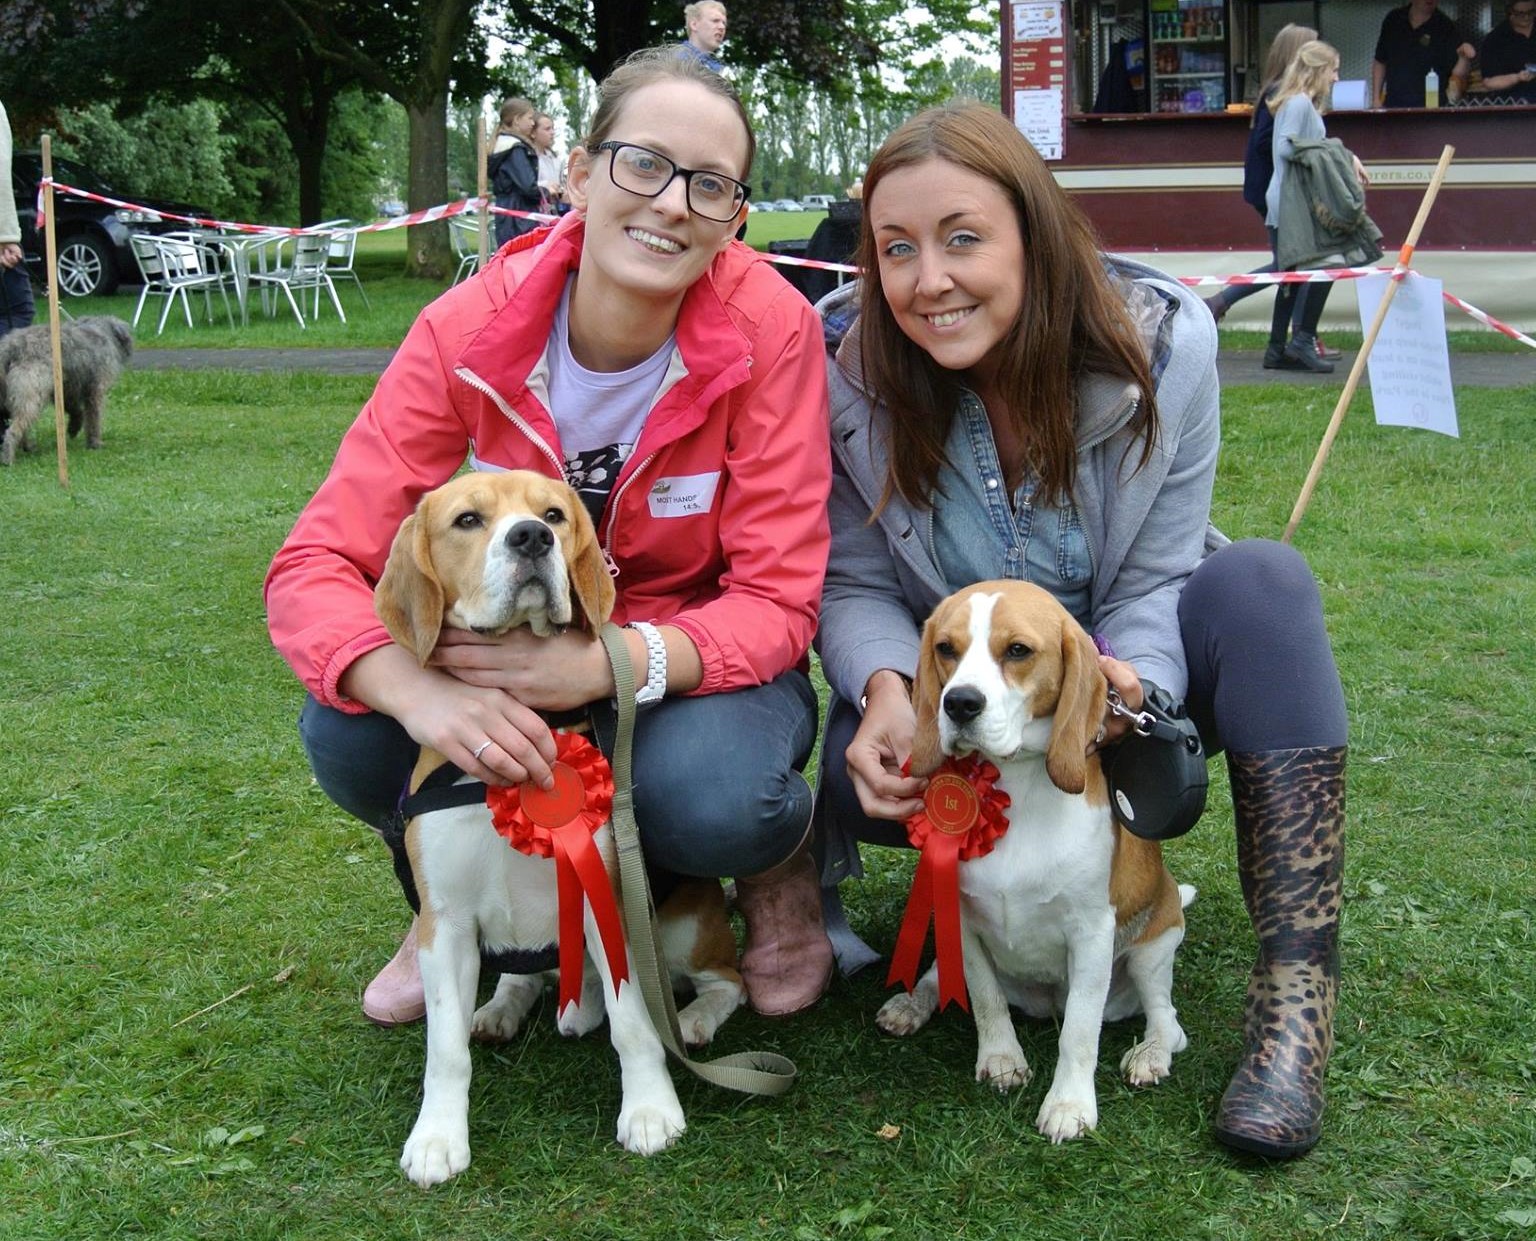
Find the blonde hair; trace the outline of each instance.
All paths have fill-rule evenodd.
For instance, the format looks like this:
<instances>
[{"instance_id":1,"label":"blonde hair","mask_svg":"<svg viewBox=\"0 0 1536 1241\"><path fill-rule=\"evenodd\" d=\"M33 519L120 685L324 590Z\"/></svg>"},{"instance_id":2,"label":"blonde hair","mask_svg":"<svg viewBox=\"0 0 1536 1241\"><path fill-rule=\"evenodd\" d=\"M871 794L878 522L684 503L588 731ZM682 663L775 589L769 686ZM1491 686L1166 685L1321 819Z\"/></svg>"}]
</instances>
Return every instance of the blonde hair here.
<instances>
[{"instance_id":1,"label":"blonde hair","mask_svg":"<svg viewBox=\"0 0 1536 1241\"><path fill-rule=\"evenodd\" d=\"M1331 91L1332 75L1339 67L1339 53L1331 44L1317 40L1312 40L1302 45L1281 78L1269 105L1270 111L1275 114L1287 99L1296 95L1305 95L1320 112L1326 109Z\"/></svg>"},{"instance_id":2,"label":"blonde hair","mask_svg":"<svg viewBox=\"0 0 1536 1241\"><path fill-rule=\"evenodd\" d=\"M729 17L726 6L718 0L697 0L697 2L686 5L684 11L685 25L690 25L693 21L702 16L705 9L718 9L722 15Z\"/></svg>"}]
</instances>

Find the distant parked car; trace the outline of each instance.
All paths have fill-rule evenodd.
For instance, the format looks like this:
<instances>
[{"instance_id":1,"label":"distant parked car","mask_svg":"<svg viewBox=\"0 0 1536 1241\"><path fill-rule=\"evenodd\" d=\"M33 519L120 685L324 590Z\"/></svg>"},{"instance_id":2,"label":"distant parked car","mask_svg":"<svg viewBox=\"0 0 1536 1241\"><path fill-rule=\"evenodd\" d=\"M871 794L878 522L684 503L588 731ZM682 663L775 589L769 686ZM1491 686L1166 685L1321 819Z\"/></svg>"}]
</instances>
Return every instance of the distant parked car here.
<instances>
[{"instance_id":1,"label":"distant parked car","mask_svg":"<svg viewBox=\"0 0 1536 1241\"><path fill-rule=\"evenodd\" d=\"M814 194L806 196L800 200L802 208L807 211L828 209L834 200L834 196L825 194Z\"/></svg>"},{"instance_id":2,"label":"distant parked car","mask_svg":"<svg viewBox=\"0 0 1536 1241\"><path fill-rule=\"evenodd\" d=\"M133 232L166 232L188 227L183 221L164 219L161 213L205 217L211 214L206 207L148 199L116 192L91 170L75 161L55 156L53 160L54 181L137 204L147 210L131 210L72 195L55 193L54 202L59 292L73 296L113 293L122 279L137 283L139 278L129 239ZM18 152L12 159L12 179L25 256L32 276L40 284L46 281L45 237L35 229L37 188L42 176L41 155L36 152Z\"/></svg>"},{"instance_id":3,"label":"distant parked car","mask_svg":"<svg viewBox=\"0 0 1536 1241\"><path fill-rule=\"evenodd\" d=\"M406 210L406 204L398 200L388 200L380 204L379 209L380 215L385 218L396 218L405 214Z\"/></svg>"},{"instance_id":4,"label":"distant parked car","mask_svg":"<svg viewBox=\"0 0 1536 1241\"><path fill-rule=\"evenodd\" d=\"M790 212L799 212L804 210L797 201L788 198L770 201L764 205L764 210L770 210Z\"/></svg>"}]
</instances>

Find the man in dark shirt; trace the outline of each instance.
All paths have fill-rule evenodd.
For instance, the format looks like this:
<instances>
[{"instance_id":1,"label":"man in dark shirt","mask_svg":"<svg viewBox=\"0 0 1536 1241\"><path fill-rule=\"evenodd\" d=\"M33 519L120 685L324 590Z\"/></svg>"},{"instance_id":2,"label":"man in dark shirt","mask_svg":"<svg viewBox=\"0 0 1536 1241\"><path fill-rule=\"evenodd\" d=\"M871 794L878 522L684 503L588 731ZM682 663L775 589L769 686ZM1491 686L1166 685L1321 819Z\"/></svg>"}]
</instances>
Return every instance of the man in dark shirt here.
<instances>
[{"instance_id":1,"label":"man in dark shirt","mask_svg":"<svg viewBox=\"0 0 1536 1241\"><path fill-rule=\"evenodd\" d=\"M1461 43L1454 23L1438 10L1438 0L1413 0L1406 6L1390 11L1382 21L1372 66L1373 102L1388 108L1425 108L1425 77L1432 69L1439 78L1439 107L1452 102L1448 92L1452 75L1459 70L1463 75L1476 50L1469 43Z\"/></svg>"},{"instance_id":2,"label":"man in dark shirt","mask_svg":"<svg viewBox=\"0 0 1536 1241\"><path fill-rule=\"evenodd\" d=\"M1485 37L1478 51L1478 66L1482 76L1479 91L1512 102L1536 105L1536 0L1506 0L1506 20L1497 26Z\"/></svg>"}]
</instances>

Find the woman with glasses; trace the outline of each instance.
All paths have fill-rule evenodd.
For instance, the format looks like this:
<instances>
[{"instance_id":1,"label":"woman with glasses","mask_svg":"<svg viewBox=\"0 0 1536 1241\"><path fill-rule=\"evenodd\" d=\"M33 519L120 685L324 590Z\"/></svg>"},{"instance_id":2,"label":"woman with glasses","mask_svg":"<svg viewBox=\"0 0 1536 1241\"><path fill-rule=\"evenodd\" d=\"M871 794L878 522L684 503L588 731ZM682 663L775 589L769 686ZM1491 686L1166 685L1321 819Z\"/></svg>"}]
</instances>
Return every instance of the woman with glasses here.
<instances>
[{"instance_id":1,"label":"woman with glasses","mask_svg":"<svg viewBox=\"0 0 1536 1241\"><path fill-rule=\"evenodd\" d=\"M667 48L636 54L603 82L591 130L568 163L569 215L504 247L478 276L450 290L422 313L342 443L332 469L275 558L265 587L272 639L309 690L299 729L319 785L346 811L383 830L423 743L487 784L550 783L554 744L537 711L591 710L602 745L612 742L615 685L602 645L576 633L537 640L524 630L496 639L448 630L426 668L392 642L373 614L372 594L397 527L423 494L462 469L525 469L568 480L582 495L616 579L617 607L640 687L633 750L635 813L653 875L734 876L748 936L741 969L752 1005L769 1016L799 1011L821 996L832 966L806 845L812 797L801 771L814 743L817 709L806 666L828 551L826 389L821 325L807 302L733 234L744 219L755 137L736 94L722 78ZM383 1025L419 1019L424 1010L413 928L397 955L364 993L364 1014Z\"/></svg>"}]
</instances>

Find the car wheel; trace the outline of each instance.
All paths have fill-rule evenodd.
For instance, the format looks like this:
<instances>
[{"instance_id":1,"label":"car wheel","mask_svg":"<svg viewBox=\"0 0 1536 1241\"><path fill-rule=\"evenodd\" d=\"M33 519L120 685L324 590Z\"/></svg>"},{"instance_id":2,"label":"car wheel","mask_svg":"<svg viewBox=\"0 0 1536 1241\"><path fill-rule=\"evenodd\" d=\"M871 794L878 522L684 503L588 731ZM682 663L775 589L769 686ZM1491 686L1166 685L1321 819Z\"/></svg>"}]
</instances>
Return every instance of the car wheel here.
<instances>
[{"instance_id":1,"label":"car wheel","mask_svg":"<svg viewBox=\"0 0 1536 1241\"><path fill-rule=\"evenodd\" d=\"M64 238L60 243L57 256L57 273L60 293L80 297L114 293L118 284L118 275L112 253L106 243L88 233L77 233Z\"/></svg>"}]
</instances>

